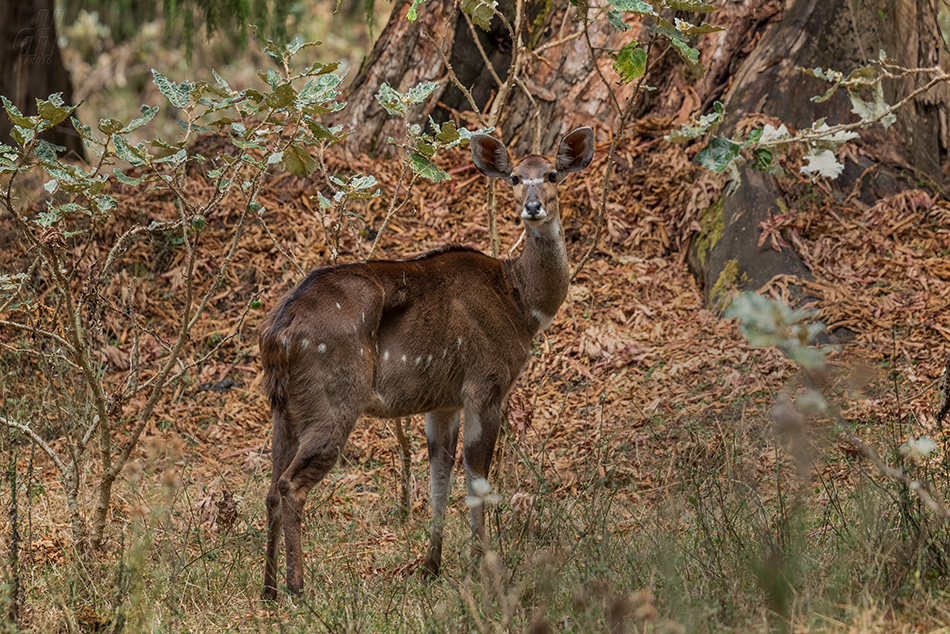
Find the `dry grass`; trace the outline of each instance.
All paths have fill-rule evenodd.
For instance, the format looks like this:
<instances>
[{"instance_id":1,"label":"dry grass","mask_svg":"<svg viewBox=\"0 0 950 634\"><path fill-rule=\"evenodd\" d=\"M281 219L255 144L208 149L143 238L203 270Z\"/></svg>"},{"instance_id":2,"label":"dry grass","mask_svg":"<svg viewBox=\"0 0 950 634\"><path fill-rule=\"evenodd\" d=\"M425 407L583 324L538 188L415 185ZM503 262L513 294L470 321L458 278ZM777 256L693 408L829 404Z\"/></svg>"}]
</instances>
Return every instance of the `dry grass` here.
<instances>
[{"instance_id":1,"label":"dry grass","mask_svg":"<svg viewBox=\"0 0 950 634\"><path fill-rule=\"evenodd\" d=\"M399 517L399 447L390 423L365 419L358 425L339 465L310 498L305 537L307 597L265 606L259 601L269 449L266 407L257 387L256 336L249 328L163 402L161 415L118 485L105 550L85 557L75 553L55 471L24 442L3 440L4 457L16 460L20 561L4 573L21 581L24 599L17 625L4 621L3 629L42 632L138 632L375 631L846 632L946 632L947 530L906 490L881 477L820 419L797 439L776 435L769 412L778 392L796 392L795 368L775 350L751 348L733 325L707 310L684 257L695 218L718 197L720 182L697 171L683 150L636 133L621 145L618 174L609 196L606 242L579 277L552 328L541 337L511 402L491 481L503 500L489 509L494 551L473 566L463 487L458 477L449 510L443 577L428 584L417 573L427 535L427 469L421 419L413 420L409 518ZM850 426L896 464L897 447L911 435L931 432L942 445L937 461L907 468L944 496L950 489L946 439L930 412L947 332L940 324L948 283L950 237L940 224L950 206L929 194L884 200L873 208L843 207L800 184L788 186L798 210L788 228L814 272L824 318L849 326L857 336L835 359L835 398ZM484 187L462 152L444 159L456 170L449 185L420 185L413 196L416 211L396 219L383 242L386 258L407 255L452 241L485 248ZM245 235L229 287L194 331L195 348L232 326L249 295L262 291L266 309L298 277L260 225ZM275 175L261 198L272 234L307 267L326 263L326 250L308 199L323 183ZM56 407L69 399L68 380L42 375L32 359L10 353L8 337L0 354L4 409L35 424L56 444ZM132 280L157 279L146 316L155 328L174 321L174 271L182 260L173 243L155 238L130 250L110 292L119 292ZM599 199L601 156L588 172L568 182L563 193L570 252L575 260L592 234L590 211ZM107 233L141 218L158 219L173 212L167 200L119 186L119 213ZM397 175L393 163L367 160L330 166L344 174L363 169L391 191ZM238 206L229 200L209 218L204 240L225 241ZM23 253L12 239L0 257L3 272L17 269ZM382 203L373 200L359 211L378 224ZM504 241L514 245L518 232L503 214ZM201 388L227 378L237 383L221 393ZM117 360L102 352L103 372L121 372ZM3 508L11 508L11 486L0 487ZM1 531L9 553L11 528L8 515ZM781 296L785 279L765 290ZM877 223L873 240L866 240L868 222Z\"/></svg>"}]
</instances>

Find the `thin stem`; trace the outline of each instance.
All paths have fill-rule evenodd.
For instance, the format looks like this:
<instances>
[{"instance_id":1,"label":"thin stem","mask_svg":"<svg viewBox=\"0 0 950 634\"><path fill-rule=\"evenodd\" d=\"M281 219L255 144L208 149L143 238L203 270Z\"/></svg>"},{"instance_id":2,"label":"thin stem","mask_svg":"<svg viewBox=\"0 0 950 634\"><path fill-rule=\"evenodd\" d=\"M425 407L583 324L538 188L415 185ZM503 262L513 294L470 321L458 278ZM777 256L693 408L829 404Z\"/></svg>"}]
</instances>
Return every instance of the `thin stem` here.
<instances>
[{"instance_id":1,"label":"thin stem","mask_svg":"<svg viewBox=\"0 0 950 634\"><path fill-rule=\"evenodd\" d=\"M0 423L10 428L15 429L23 433L27 436L49 456L63 476L67 475L69 471L66 465L52 448L31 428L27 425L14 420L9 419L0 415Z\"/></svg>"},{"instance_id":2,"label":"thin stem","mask_svg":"<svg viewBox=\"0 0 950 634\"><path fill-rule=\"evenodd\" d=\"M653 47L656 41L655 35L647 48L647 60L643 75L639 79L631 96L621 114L618 129L612 140L605 165L603 174L601 202L597 212L595 232L590 246L578 262L573 271L570 278L572 282L590 258L600 242L606 214L606 208L608 193L608 186L612 170L615 164L615 156L617 145L622 137L628 120L639 102L643 84L651 68L656 62L651 55ZM608 82L600 75L612 96L613 91ZM669 44L659 57L663 57L669 49Z\"/></svg>"}]
</instances>

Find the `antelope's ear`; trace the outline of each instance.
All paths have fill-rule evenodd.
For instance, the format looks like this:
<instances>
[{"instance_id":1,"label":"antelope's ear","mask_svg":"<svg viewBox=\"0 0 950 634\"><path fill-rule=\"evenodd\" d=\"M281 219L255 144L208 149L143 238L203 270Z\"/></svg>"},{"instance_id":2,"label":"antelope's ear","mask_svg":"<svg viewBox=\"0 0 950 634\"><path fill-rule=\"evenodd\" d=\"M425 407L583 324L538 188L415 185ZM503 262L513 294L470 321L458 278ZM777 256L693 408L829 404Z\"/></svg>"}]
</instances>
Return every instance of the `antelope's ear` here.
<instances>
[{"instance_id":1,"label":"antelope's ear","mask_svg":"<svg viewBox=\"0 0 950 634\"><path fill-rule=\"evenodd\" d=\"M580 127L571 132L562 139L559 146L556 162L556 169L559 176L563 177L570 173L584 169L592 160L594 149L594 139L592 127Z\"/></svg>"},{"instance_id":2,"label":"antelope's ear","mask_svg":"<svg viewBox=\"0 0 950 634\"><path fill-rule=\"evenodd\" d=\"M509 179L512 171L512 164L505 145L496 138L483 134L475 134L470 137L470 142L473 161L480 172L490 177Z\"/></svg>"}]
</instances>

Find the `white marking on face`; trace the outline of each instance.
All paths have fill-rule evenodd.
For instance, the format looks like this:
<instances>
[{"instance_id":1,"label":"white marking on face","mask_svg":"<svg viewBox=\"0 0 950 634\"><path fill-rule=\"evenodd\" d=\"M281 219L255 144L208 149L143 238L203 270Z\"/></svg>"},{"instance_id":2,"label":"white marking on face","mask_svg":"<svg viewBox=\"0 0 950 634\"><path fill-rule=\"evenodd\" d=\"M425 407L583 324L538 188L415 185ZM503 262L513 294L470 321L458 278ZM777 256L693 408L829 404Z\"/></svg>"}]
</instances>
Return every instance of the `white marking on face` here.
<instances>
[{"instance_id":1,"label":"white marking on face","mask_svg":"<svg viewBox=\"0 0 950 634\"><path fill-rule=\"evenodd\" d=\"M325 343L320 343L317 348L318 352L322 353L326 353L327 347Z\"/></svg>"},{"instance_id":2,"label":"white marking on face","mask_svg":"<svg viewBox=\"0 0 950 634\"><path fill-rule=\"evenodd\" d=\"M544 180L543 178L536 178L532 179L525 179L522 181L524 185L536 185L540 184L545 181Z\"/></svg>"},{"instance_id":3,"label":"white marking on face","mask_svg":"<svg viewBox=\"0 0 950 634\"><path fill-rule=\"evenodd\" d=\"M383 359L385 361L389 359L389 352L388 350L384 352Z\"/></svg>"},{"instance_id":4,"label":"white marking on face","mask_svg":"<svg viewBox=\"0 0 950 634\"><path fill-rule=\"evenodd\" d=\"M523 209L520 215L523 220L530 220L535 221L542 220L547 217L547 212L542 206L535 215L530 215L527 209Z\"/></svg>"},{"instance_id":5,"label":"white marking on face","mask_svg":"<svg viewBox=\"0 0 950 634\"><path fill-rule=\"evenodd\" d=\"M556 315L548 315L540 311L536 310L532 310L532 315L538 322L538 327L539 331L543 331L547 329L551 324L555 316Z\"/></svg>"}]
</instances>

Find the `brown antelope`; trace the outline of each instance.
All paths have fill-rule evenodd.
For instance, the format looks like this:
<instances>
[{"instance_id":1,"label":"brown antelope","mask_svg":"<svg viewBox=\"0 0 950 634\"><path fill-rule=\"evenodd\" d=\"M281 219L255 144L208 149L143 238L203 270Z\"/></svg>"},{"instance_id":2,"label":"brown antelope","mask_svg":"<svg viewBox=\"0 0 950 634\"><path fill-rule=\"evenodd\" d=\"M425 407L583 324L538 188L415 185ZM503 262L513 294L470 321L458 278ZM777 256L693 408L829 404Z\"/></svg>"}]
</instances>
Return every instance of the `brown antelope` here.
<instances>
[{"instance_id":1,"label":"brown antelope","mask_svg":"<svg viewBox=\"0 0 950 634\"><path fill-rule=\"evenodd\" d=\"M556 185L568 175L589 165L593 155L593 130L584 126L563 137L555 160L533 154L513 165L503 143L487 135L475 134L470 138L473 161L482 174L508 181L514 188L516 208L525 225L526 242L519 258L499 260L468 248L444 247L407 261L373 261L318 269L278 301L261 326L260 346L266 392L270 399L273 424L273 473L267 499L267 541L263 597L275 599L279 532L283 523L289 593L300 594L303 588L301 529L304 504L309 491L332 469L359 416L396 418L424 412L430 471L432 519L424 572L434 576L440 569L443 526L460 426L460 413L464 409L463 453L466 481L470 496L476 479L487 478L501 419L503 404L528 358L531 339L550 324L568 292L569 272ZM471 525L479 545L487 538L482 505L471 509Z\"/></svg>"}]
</instances>

